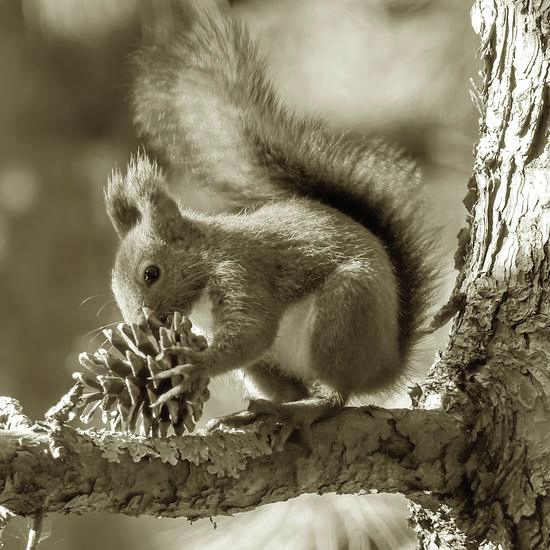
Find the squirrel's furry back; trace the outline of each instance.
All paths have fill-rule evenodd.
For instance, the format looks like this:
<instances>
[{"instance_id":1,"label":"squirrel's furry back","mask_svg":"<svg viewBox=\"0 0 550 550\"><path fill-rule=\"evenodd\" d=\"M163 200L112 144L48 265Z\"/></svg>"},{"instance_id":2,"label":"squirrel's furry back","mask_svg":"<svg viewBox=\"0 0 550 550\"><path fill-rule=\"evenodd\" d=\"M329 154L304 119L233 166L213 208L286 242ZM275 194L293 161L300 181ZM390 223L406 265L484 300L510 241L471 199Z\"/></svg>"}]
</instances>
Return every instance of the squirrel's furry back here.
<instances>
[{"instance_id":1,"label":"squirrel's furry back","mask_svg":"<svg viewBox=\"0 0 550 550\"><path fill-rule=\"evenodd\" d=\"M387 249L399 283L400 311L400 345L402 354L406 357L426 320L426 312L434 286L435 274L432 250L432 233L425 228L417 167L401 151L377 140L360 138L349 133L332 132L320 121L307 117L298 117L281 105L265 73L264 63L242 22L232 17L229 10L221 12L181 1L175 3L176 19L173 30L157 45L140 50L136 55L137 78L134 89L135 119L142 133L184 186L198 186L222 199L224 208L229 211L251 208L290 195L304 196L332 206L359 222L381 239Z\"/></svg>"}]
</instances>

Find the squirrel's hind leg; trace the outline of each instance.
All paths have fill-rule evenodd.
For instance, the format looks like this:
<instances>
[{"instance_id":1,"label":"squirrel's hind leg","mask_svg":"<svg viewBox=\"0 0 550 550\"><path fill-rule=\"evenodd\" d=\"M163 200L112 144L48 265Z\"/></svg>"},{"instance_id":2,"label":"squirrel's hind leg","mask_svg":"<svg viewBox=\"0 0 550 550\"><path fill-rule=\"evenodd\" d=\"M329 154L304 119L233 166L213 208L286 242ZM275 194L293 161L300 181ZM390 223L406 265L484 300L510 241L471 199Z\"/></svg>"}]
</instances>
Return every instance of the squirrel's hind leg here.
<instances>
[{"instance_id":1,"label":"squirrel's hind leg","mask_svg":"<svg viewBox=\"0 0 550 550\"><path fill-rule=\"evenodd\" d=\"M397 286L390 265L384 266L381 257L372 266L372 258L342 263L327 280L319 291L316 303L316 317L311 339L310 377L321 382L327 387L343 395L371 393L386 388L396 379L403 369L399 353L399 327Z\"/></svg>"}]
</instances>

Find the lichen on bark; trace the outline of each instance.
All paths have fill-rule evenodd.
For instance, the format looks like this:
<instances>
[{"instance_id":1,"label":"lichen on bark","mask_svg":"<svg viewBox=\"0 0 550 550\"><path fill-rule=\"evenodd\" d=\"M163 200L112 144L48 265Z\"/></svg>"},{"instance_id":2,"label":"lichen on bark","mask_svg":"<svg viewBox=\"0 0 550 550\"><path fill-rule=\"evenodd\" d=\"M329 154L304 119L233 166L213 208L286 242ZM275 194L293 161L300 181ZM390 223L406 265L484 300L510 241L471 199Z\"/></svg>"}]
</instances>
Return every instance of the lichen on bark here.
<instances>
[{"instance_id":1,"label":"lichen on bark","mask_svg":"<svg viewBox=\"0 0 550 550\"><path fill-rule=\"evenodd\" d=\"M274 452L269 442L275 433L263 422L229 432L219 429L211 433L167 438L146 438L125 434L85 432L55 423L43 423L13 432L0 430L0 503L20 515L31 515L41 510L71 513L87 511L107 511L134 515L143 514L194 518L232 513L257 507L261 504L283 500L308 492L326 493L403 492L412 496L427 491L440 496L451 495L460 485L463 475L462 461L468 438L452 418L440 412L364 408L344 410L335 417L317 424L313 431L313 448L310 454L300 444L288 443L283 452Z\"/></svg>"}]
</instances>

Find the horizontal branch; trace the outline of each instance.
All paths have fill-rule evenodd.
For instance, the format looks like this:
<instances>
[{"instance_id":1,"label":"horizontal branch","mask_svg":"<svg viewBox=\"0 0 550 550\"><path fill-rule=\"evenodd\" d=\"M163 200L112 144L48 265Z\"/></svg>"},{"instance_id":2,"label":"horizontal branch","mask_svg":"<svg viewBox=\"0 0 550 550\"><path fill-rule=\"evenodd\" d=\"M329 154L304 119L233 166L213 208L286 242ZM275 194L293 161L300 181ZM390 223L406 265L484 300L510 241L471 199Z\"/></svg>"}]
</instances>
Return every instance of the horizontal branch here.
<instances>
[{"instance_id":1,"label":"horizontal branch","mask_svg":"<svg viewBox=\"0 0 550 550\"><path fill-rule=\"evenodd\" d=\"M260 421L243 428L228 430L217 429L213 433L154 439L108 432L81 431L58 423L41 423L12 430L0 430L0 505L19 515L30 515L39 511L73 513L97 511L138 515L143 514L194 518L234 513L254 508L262 504L284 500L306 493L336 493L397 492L412 495L423 490L438 495L451 495L460 483L463 475L462 461L468 437L454 419L438 411L416 410L390 410L368 407L343 410L335 416L313 426L313 451L308 455L300 445L288 442L282 452L273 452L269 443L274 433L274 427Z\"/></svg>"}]
</instances>

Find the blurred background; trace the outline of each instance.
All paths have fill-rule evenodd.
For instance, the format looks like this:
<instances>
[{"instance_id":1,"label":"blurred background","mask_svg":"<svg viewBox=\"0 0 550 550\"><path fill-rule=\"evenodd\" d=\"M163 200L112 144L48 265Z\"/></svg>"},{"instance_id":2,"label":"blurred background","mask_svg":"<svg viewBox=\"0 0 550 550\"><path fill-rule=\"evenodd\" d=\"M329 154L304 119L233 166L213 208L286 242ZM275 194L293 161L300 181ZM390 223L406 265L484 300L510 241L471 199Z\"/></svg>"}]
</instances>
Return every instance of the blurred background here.
<instances>
[{"instance_id":1,"label":"blurred background","mask_svg":"<svg viewBox=\"0 0 550 550\"><path fill-rule=\"evenodd\" d=\"M103 342L99 328L120 318L110 294L109 275L117 240L104 212L102 189L113 166L123 167L137 144L128 97L132 79L126 58L142 41L151 42L169 13L167 0L0 0L0 302L3 313L0 335L0 395L17 397L29 417L37 420L71 385L70 373L78 367L78 352L95 350ZM477 39L470 27L468 1L447 0L244 0L232 3L234 10L246 18L268 61L270 74L282 98L298 112L323 116L333 125L382 135L405 146L422 167L433 204L433 222L441 226L442 281L440 303L447 297L454 280L452 265L456 233L464 222L462 199L471 170L472 149L477 133L477 115L469 99L470 79L477 75ZM395 495L361 497L305 495L290 502L267 506L251 513L188 524L185 520L164 520L93 515L78 517L51 516L48 521L49 538L39 546L44 550L140 550L188 548L215 549L231 546L247 549L402 549L414 547L414 538L406 526L406 499ZM217 381L207 409L208 418L246 407L241 388L232 380ZM414 381L422 381L437 349L445 345L445 328L427 343L414 371ZM7 549L24 549L28 522L18 519L10 523L3 537ZM405 393L393 396L390 405L408 406Z\"/></svg>"}]
</instances>

